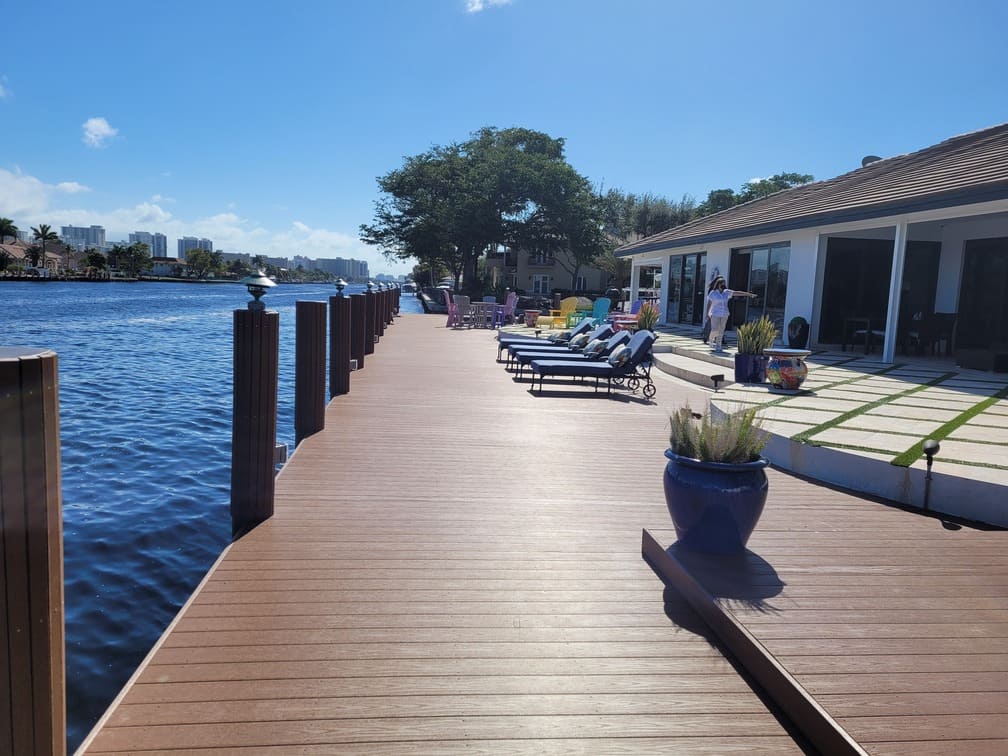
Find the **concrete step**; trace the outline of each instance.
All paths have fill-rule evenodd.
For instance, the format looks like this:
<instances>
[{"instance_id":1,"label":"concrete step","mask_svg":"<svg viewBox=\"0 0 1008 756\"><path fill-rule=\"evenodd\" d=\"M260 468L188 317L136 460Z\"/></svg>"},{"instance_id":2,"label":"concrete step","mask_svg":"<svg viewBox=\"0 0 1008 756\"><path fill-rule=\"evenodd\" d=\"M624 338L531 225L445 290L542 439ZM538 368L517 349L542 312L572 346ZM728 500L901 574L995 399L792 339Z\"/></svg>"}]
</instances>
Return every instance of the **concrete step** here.
<instances>
[{"instance_id":1,"label":"concrete step","mask_svg":"<svg viewBox=\"0 0 1008 756\"><path fill-rule=\"evenodd\" d=\"M733 383L734 371L733 359L717 355L710 355L718 360L701 359L675 351L664 351L653 353L654 366L664 372L696 385L717 390ZM720 376L716 382L714 376Z\"/></svg>"}]
</instances>

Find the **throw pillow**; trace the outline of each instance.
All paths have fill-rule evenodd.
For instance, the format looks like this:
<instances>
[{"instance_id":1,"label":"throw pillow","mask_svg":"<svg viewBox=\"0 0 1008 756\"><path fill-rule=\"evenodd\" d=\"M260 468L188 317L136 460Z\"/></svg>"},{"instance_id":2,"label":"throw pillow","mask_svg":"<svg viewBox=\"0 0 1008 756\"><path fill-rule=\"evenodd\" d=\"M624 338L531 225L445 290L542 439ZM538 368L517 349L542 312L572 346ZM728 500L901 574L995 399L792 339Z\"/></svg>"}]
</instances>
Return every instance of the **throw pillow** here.
<instances>
[{"instance_id":1,"label":"throw pillow","mask_svg":"<svg viewBox=\"0 0 1008 756\"><path fill-rule=\"evenodd\" d=\"M628 362L631 354L630 348L626 345L619 345L610 355L608 359L609 364L615 367L621 367Z\"/></svg>"},{"instance_id":2,"label":"throw pillow","mask_svg":"<svg viewBox=\"0 0 1008 756\"><path fill-rule=\"evenodd\" d=\"M589 342L588 342L583 351L586 354L598 354L604 349L606 342L603 340L595 339Z\"/></svg>"},{"instance_id":3,"label":"throw pillow","mask_svg":"<svg viewBox=\"0 0 1008 756\"><path fill-rule=\"evenodd\" d=\"M570 339L569 346L573 349L579 349L585 346L588 342L588 334L579 334Z\"/></svg>"}]
</instances>

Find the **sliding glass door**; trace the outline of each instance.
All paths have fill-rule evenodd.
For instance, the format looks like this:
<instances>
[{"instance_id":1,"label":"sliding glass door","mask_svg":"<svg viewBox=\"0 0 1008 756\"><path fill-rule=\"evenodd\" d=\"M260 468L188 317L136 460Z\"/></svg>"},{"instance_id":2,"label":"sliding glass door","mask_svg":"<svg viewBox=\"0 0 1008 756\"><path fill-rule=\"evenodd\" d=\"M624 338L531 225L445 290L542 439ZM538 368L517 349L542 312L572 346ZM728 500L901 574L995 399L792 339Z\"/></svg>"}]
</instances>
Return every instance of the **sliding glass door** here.
<instances>
[{"instance_id":1,"label":"sliding glass door","mask_svg":"<svg viewBox=\"0 0 1008 756\"><path fill-rule=\"evenodd\" d=\"M672 256L669 261L669 280L667 286L666 321L697 325L702 323L704 315L704 303L706 296L706 251L684 255Z\"/></svg>"},{"instance_id":2,"label":"sliding glass door","mask_svg":"<svg viewBox=\"0 0 1008 756\"><path fill-rule=\"evenodd\" d=\"M784 319L790 255L790 244L778 244L732 250L729 275L729 289L748 291L757 295L753 298L738 298L733 300L731 305L732 321L735 325L757 319L765 315L774 323L780 332L784 332Z\"/></svg>"}]
</instances>

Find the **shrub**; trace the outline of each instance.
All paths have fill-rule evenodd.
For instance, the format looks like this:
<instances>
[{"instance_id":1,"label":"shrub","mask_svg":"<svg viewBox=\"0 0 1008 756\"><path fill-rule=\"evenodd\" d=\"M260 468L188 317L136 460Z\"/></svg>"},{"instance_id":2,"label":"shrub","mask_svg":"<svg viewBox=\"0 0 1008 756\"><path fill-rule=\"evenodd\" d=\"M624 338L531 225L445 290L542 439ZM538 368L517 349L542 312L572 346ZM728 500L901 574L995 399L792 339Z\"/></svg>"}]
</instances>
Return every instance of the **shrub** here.
<instances>
[{"instance_id":1,"label":"shrub","mask_svg":"<svg viewBox=\"0 0 1008 756\"><path fill-rule=\"evenodd\" d=\"M702 461L734 464L757 461L768 440L768 435L762 428L756 408L741 409L716 421L712 418L709 409L702 415L698 416L686 405L670 415L669 447L677 455Z\"/></svg>"},{"instance_id":2,"label":"shrub","mask_svg":"<svg viewBox=\"0 0 1008 756\"><path fill-rule=\"evenodd\" d=\"M741 324L737 330L737 353L742 354L763 355L765 349L772 347L778 334L776 328L771 320L764 315L757 320Z\"/></svg>"},{"instance_id":3,"label":"shrub","mask_svg":"<svg viewBox=\"0 0 1008 756\"><path fill-rule=\"evenodd\" d=\"M653 330L659 318L659 311L657 306L650 302L645 302L641 307L639 311L637 320L638 328L648 330Z\"/></svg>"}]
</instances>

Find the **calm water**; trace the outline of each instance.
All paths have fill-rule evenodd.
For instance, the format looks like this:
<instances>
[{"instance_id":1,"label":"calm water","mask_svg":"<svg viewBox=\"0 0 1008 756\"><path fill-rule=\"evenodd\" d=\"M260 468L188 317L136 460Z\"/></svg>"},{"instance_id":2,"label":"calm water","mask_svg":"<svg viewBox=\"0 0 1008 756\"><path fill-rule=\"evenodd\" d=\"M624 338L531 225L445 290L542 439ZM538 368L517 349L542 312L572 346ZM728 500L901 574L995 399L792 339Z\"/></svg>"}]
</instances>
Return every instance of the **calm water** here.
<instances>
[{"instance_id":1,"label":"calm water","mask_svg":"<svg viewBox=\"0 0 1008 756\"><path fill-rule=\"evenodd\" d=\"M249 300L242 286L227 284L111 283L4 283L0 283L0 346L34 346L54 349L59 356L62 455L69 748L74 749L107 707L230 539L229 488L231 409L232 312ZM277 439L293 450L294 309L297 300L325 301L336 290L320 285L281 285L266 295L267 306L280 312L280 356ZM402 313L420 312L419 302L410 295L402 295Z\"/></svg>"}]
</instances>

